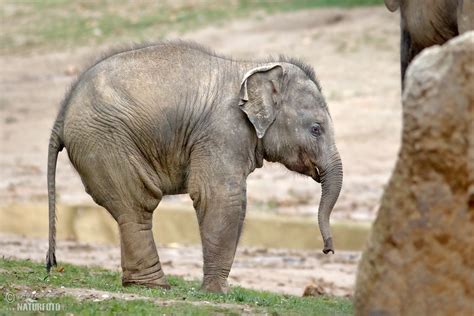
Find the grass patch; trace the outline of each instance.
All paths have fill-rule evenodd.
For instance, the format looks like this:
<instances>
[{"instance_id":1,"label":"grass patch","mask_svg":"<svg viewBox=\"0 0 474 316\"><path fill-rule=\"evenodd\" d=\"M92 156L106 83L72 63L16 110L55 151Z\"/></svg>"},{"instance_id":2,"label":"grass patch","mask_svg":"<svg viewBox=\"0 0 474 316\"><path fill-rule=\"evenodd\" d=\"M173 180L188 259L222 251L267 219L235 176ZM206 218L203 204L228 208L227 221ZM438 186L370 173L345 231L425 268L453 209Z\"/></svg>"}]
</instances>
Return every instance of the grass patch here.
<instances>
[{"instance_id":1,"label":"grass patch","mask_svg":"<svg viewBox=\"0 0 474 316\"><path fill-rule=\"evenodd\" d=\"M31 302L31 298L27 299L21 294L26 286L29 292L60 288L76 288L93 289L119 293L129 293L147 297L178 301L183 303L174 303L167 306L158 306L152 302L139 300L129 301L114 299L97 302L90 300L79 302L76 298L69 296L63 296L41 297L33 301L41 303L60 303L62 312L91 314L98 313L113 314L115 310L121 313L146 314L160 313L173 314L205 315L218 313L223 314L240 314L243 309L236 308L240 305L250 307L253 313L260 313L276 315L347 315L352 314L352 305L350 301L344 298L324 297L317 298L307 297L303 298L289 295L282 295L268 292L251 290L233 286L227 295L213 294L199 291L199 281L186 281L179 277L169 276L169 281L172 286L172 290L150 289L136 286L125 288L121 286L119 273L95 267L84 267L67 264L63 265L63 272L52 272L49 278L45 279L46 273L43 265L27 260L0 259L0 314L6 313L17 308L17 303L24 303ZM190 303L204 301L210 302L210 304L195 306ZM237 307L224 307L214 305L222 303L236 305ZM9 294L16 298L14 302L9 301Z\"/></svg>"},{"instance_id":2,"label":"grass patch","mask_svg":"<svg viewBox=\"0 0 474 316\"><path fill-rule=\"evenodd\" d=\"M49 314L68 315L140 315L191 315L195 316L208 315L239 315L240 311L229 308L221 308L213 306L197 306L187 303L181 303L168 306L158 306L152 302L143 300L138 300L128 301L113 299L99 302L89 301L80 301L73 297L69 296L64 296L59 298L43 298L35 300L34 303L39 303L48 304L49 307L44 307L43 311ZM6 312L32 312L27 303L19 302L18 306L16 302L12 304L6 304L4 309L0 304L0 316L4 311L6 316L10 314Z\"/></svg>"},{"instance_id":3,"label":"grass patch","mask_svg":"<svg viewBox=\"0 0 474 316\"><path fill-rule=\"evenodd\" d=\"M17 53L27 53L32 51L58 49L63 50L83 45L91 45L112 42L120 42L152 40L158 40L171 31L183 32L210 24L222 22L237 17L255 16L257 12L271 13L329 6L351 7L365 5L380 5L380 0L282 0L278 1L270 0L241 0L203 1L191 2L185 1L170 5L174 2L142 0L86 1L61 0L19 1L0 0L0 54Z\"/></svg>"}]
</instances>

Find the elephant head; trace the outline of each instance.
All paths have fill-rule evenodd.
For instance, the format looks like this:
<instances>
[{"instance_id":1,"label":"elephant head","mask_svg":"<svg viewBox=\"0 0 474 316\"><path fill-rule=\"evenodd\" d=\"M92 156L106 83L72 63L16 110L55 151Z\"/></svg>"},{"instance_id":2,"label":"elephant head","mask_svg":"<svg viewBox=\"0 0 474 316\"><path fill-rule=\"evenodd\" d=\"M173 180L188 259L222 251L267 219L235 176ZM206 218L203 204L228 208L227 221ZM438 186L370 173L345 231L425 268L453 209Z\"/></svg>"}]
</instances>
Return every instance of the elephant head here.
<instances>
[{"instance_id":1,"label":"elephant head","mask_svg":"<svg viewBox=\"0 0 474 316\"><path fill-rule=\"evenodd\" d=\"M334 252L329 222L330 214L338 198L342 185L343 174L342 169L342 163L335 142L333 123L319 84L314 75L314 71L308 66L293 60L293 61L266 64L248 71L245 75L240 88L240 107L245 113L255 129L257 136L262 142L265 160L281 163L290 170L309 176L322 185L322 192L318 216L319 227L324 241L323 253Z\"/></svg>"}]
</instances>

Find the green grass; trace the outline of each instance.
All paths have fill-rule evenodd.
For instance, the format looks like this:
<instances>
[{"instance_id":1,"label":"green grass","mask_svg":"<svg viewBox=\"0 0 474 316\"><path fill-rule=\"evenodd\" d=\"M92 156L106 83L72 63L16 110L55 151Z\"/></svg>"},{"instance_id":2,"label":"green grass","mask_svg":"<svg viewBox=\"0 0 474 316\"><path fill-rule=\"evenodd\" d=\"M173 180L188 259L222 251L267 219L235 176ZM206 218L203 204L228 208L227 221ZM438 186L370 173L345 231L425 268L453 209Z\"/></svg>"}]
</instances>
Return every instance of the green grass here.
<instances>
[{"instance_id":1,"label":"green grass","mask_svg":"<svg viewBox=\"0 0 474 316\"><path fill-rule=\"evenodd\" d=\"M183 32L210 24L222 23L233 18L254 16L258 12L272 13L330 6L348 7L380 4L381 0L259 0L243 0L201 1L196 3L184 1L179 5L170 6L168 1L134 0L95 1L85 0L80 1L66 0L32 0L24 1L0 0L0 54L17 53L27 53L40 50L64 50L79 46L101 44L111 42L117 43L133 41L158 40L171 31Z\"/></svg>"},{"instance_id":2,"label":"green grass","mask_svg":"<svg viewBox=\"0 0 474 316\"><path fill-rule=\"evenodd\" d=\"M352 305L350 301L344 298L324 297L299 297L246 289L239 287L232 287L227 295L213 294L199 291L199 281L186 281L179 277L169 276L169 281L172 286L172 290L150 289L136 286L123 288L121 285L119 273L110 271L95 267L84 267L67 264L63 265L64 272L52 272L49 278L45 279L46 273L43 265L27 260L0 259L0 315L7 314L17 308L17 303L27 303L26 298L22 297L22 290L26 287L28 292L45 290L63 287L68 288L76 288L93 289L121 293L131 293L146 297L177 301L181 303L171 303L167 306L159 306L150 301L140 300L128 301L113 299L97 302L87 300L80 302L70 296L56 296L40 298L34 302L45 303L60 303L62 313L87 314L99 313L112 314L118 313L143 314L153 314L157 312L164 314L206 315L211 314L239 314L246 305L255 313L261 313L275 315L347 315L352 314ZM210 304L195 306L191 302L209 301ZM14 302L10 302L8 294L16 298ZM238 306L218 306L224 303Z\"/></svg>"},{"instance_id":3,"label":"green grass","mask_svg":"<svg viewBox=\"0 0 474 316\"><path fill-rule=\"evenodd\" d=\"M60 298L44 298L36 300L35 303L58 304L58 310L54 309L49 309L48 314L69 315L126 315L191 315L195 316L208 315L239 315L240 311L227 308L222 308L211 306L196 306L186 303L181 303L170 306L158 306L152 302L142 300L126 301L113 299L101 302L85 301L79 301L73 297L69 296L65 296ZM3 310L0 304L0 315L9 315L12 312L26 313L28 307L18 307L16 302L12 304L7 304Z\"/></svg>"}]
</instances>

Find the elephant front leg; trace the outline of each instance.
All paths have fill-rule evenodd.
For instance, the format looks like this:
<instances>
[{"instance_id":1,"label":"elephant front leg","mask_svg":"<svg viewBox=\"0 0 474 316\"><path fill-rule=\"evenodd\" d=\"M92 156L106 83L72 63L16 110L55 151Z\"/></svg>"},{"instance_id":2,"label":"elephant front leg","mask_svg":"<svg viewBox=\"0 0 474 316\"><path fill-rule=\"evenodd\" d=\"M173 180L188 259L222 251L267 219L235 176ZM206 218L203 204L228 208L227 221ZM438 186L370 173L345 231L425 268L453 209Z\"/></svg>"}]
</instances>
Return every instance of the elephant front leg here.
<instances>
[{"instance_id":1,"label":"elephant front leg","mask_svg":"<svg viewBox=\"0 0 474 316\"><path fill-rule=\"evenodd\" d=\"M217 185L213 188L204 189L196 194L191 194L197 213L203 249L203 258L204 262L203 269L204 274L203 279L202 289L206 291L218 293L227 293L228 289L227 281L234 258L245 214L245 189L240 186L240 183L228 184Z\"/></svg>"}]
</instances>

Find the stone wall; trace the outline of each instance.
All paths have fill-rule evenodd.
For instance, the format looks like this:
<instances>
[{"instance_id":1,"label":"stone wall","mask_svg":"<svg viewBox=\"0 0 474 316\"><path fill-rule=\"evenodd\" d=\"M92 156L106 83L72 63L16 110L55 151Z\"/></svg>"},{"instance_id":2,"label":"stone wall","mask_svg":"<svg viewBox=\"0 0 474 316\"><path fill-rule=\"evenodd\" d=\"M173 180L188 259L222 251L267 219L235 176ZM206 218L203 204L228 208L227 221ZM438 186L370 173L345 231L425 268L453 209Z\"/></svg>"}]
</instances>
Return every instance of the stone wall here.
<instances>
[{"instance_id":1,"label":"stone wall","mask_svg":"<svg viewBox=\"0 0 474 316\"><path fill-rule=\"evenodd\" d=\"M403 123L402 144L397 164L383 196L380 209L358 270L355 298L355 307L357 315L474 315L474 32L470 32L449 41L445 45L429 48L422 52L409 67L403 99Z\"/></svg>"}]
</instances>

